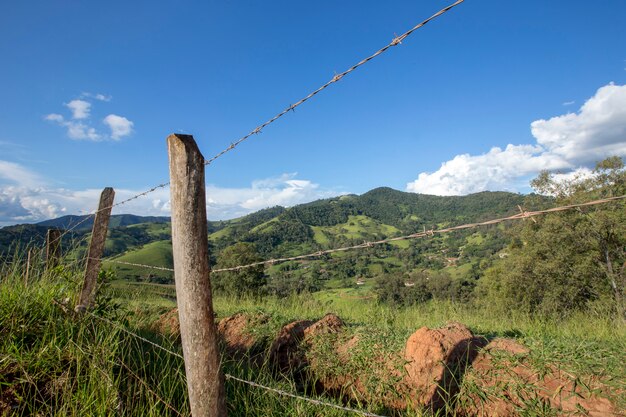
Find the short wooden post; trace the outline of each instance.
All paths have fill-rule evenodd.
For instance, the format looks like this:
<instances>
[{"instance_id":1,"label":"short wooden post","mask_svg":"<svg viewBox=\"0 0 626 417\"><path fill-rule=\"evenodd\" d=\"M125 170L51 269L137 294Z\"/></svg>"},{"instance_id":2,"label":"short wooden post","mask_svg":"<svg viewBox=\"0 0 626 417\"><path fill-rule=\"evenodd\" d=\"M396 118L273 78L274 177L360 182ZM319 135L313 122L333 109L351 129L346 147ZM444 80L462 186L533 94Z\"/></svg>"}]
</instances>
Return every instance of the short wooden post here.
<instances>
[{"instance_id":1,"label":"short wooden post","mask_svg":"<svg viewBox=\"0 0 626 417\"><path fill-rule=\"evenodd\" d=\"M213 310L209 271L204 167L204 159L191 135L174 134L167 138L170 174L172 239L177 300L181 337L189 395L191 412L194 417L219 417L227 415L225 401L224 378L220 370L220 363Z\"/></svg>"},{"instance_id":2,"label":"short wooden post","mask_svg":"<svg viewBox=\"0 0 626 417\"><path fill-rule=\"evenodd\" d=\"M83 286L78 303L74 309L79 312L90 308L95 297L94 291L97 284L97 280L100 269L102 255L103 255L110 216L115 194L113 188L107 187L102 191L98 208L95 217L92 230L92 235L88 253Z\"/></svg>"},{"instance_id":3,"label":"short wooden post","mask_svg":"<svg viewBox=\"0 0 626 417\"><path fill-rule=\"evenodd\" d=\"M46 237L46 269L52 269L58 265L60 253L61 233L60 229L48 229Z\"/></svg>"}]
</instances>

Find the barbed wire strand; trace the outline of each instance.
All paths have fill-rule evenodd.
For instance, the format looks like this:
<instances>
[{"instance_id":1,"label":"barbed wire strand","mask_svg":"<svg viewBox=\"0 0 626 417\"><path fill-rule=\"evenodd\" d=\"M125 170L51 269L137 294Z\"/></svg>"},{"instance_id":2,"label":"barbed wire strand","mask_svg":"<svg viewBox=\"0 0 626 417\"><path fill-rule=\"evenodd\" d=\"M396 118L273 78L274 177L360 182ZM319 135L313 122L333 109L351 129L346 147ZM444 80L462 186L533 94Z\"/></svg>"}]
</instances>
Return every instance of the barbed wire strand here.
<instances>
[{"instance_id":1,"label":"barbed wire strand","mask_svg":"<svg viewBox=\"0 0 626 417\"><path fill-rule=\"evenodd\" d=\"M209 165L221 156L237 147L240 144L252 136L260 133L266 127L297 107L301 105L331 85L339 81L345 76L385 52L392 47L398 45L415 31L465 1L463 0L457 0L456 2L442 9L430 17L421 22L401 35L396 37L388 44L371 55L363 59L348 69L338 74L335 74L332 79L324 84L295 103L289 106L279 113L264 123L258 126L247 134L211 158L205 161L205 165ZM171 182L167 182L158 185L148 190L130 197L109 207L96 210L89 214L83 219L70 228L64 231L55 241L60 239L65 235L76 229L76 228L101 211L111 209L122 205L153 192L161 188L168 186Z\"/></svg>"},{"instance_id":2,"label":"barbed wire strand","mask_svg":"<svg viewBox=\"0 0 626 417\"><path fill-rule=\"evenodd\" d=\"M319 400L295 394L275 388L265 386L252 381L248 381L225 373L226 378L255 387L270 391L280 395L308 402L319 406L330 407L340 410L359 414L368 417L386 417L361 410L359 410L350 408Z\"/></svg>"},{"instance_id":3,"label":"barbed wire strand","mask_svg":"<svg viewBox=\"0 0 626 417\"><path fill-rule=\"evenodd\" d=\"M388 44L371 55L363 59L348 69L340 73L333 76L331 80L327 82L295 103L290 105L282 111L267 121L258 126L247 134L231 144L226 148L214 156L205 161L205 165L209 165L228 152L234 149L240 144L252 136L260 133L266 127L307 101L358 68L382 54L391 48L398 45L415 31L463 2L465 0L458 0L454 3L449 5L402 34L396 37Z\"/></svg>"},{"instance_id":4,"label":"barbed wire strand","mask_svg":"<svg viewBox=\"0 0 626 417\"><path fill-rule=\"evenodd\" d=\"M224 375L226 379L229 379L268 391L276 393L280 395L289 397L308 402L320 406L330 407L344 411L355 413L368 417L387 417L381 415L370 413L363 410L358 410L311 398L295 394L285 391L267 386L251 381L239 378L226 373ZM94 318L103 322L159 349L172 355L184 360L184 357L180 354L164 347L127 329L127 328L104 317L98 316L87 310L85 312Z\"/></svg>"},{"instance_id":5,"label":"barbed wire strand","mask_svg":"<svg viewBox=\"0 0 626 417\"><path fill-rule=\"evenodd\" d=\"M440 229L432 229L417 233L374 241L370 241L355 245L331 249L323 250L307 254L289 257L271 259L233 267L214 269L210 271L213 273L235 271L256 266L279 263L318 257L329 254L357 249L367 248L397 241L414 239L426 237L431 237L437 234L442 234L454 231L467 229L496 224L508 221L530 218L550 213L559 212L607 203L616 201L626 199L626 195L611 197L588 202L561 206L543 210L531 211L524 211L523 209L518 213L514 215L506 217L494 219L482 222L471 223ZM109 262L122 264L151 269L156 269L174 272L174 269L149 265L120 261L113 259L103 259L102 262Z\"/></svg>"}]
</instances>

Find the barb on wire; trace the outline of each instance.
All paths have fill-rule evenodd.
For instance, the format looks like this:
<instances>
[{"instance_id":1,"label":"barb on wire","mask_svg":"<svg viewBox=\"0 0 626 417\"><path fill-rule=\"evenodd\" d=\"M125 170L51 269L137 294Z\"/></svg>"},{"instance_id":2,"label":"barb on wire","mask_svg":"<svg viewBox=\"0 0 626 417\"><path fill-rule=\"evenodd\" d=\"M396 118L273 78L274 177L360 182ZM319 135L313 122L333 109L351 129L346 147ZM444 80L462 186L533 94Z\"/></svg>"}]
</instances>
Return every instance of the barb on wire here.
<instances>
[{"instance_id":1,"label":"barb on wire","mask_svg":"<svg viewBox=\"0 0 626 417\"><path fill-rule=\"evenodd\" d=\"M412 28L401 35L394 37L392 41L388 44L371 55L363 59L348 69L340 73L336 74L327 82L295 103L290 105L286 108L267 121L258 126L247 134L231 144L226 148L211 158L205 161L205 165L209 165L226 153L234 149L240 144L252 136L260 133L266 127L297 107L304 103L333 84L339 81L344 77L355 70L393 47L398 45L415 31L463 2L465 0L459 0L442 9L430 17L417 24Z\"/></svg>"},{"instance_id":2,"label":"barb on wire","mask_svg":"<svg viewBox=\"0 0 626 417\"><path fill-rule=\"evenodd\" d=\"M369 248L374 246L398 241L429 237L454 231L496 224L508 221L530 218L531 220L535 221L534 217L545 214L563 211L601 204L626 199L625 195L595 200L589 202L562 206L536 211L524 211L522 208L520 213L507 217L499 218L477 223L471 223L440 229L424 229L422 232L374 241L367 241L356 245L331 249L323 250L307 254L290 257L277 258L226 268L213 269L211 272L216 273L232 271L238 271L242 269L263 265L272 265L278 263L311 258L320 257L324 255L356 249ZM113 259L102 259L103 262L111 262L139 267L169 271L175 271L169 268L134 263L130 263Z\"/></svg>"}]
</instances>

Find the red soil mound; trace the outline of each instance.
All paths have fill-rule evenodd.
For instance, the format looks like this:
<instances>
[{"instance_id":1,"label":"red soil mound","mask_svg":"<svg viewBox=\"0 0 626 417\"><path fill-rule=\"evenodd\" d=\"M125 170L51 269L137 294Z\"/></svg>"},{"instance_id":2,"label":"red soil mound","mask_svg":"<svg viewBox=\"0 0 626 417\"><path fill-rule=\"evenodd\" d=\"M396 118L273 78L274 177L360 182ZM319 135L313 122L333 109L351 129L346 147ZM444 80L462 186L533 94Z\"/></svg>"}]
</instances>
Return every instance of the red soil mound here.
<instances>
[{"instance_id":1,"label":"red soil mound","mask_svg":"<svg viewBox=\"0 0 626 417\"><path fill-rule=\"evenodd\" d=\"M411 402L415 405L420 405L435 409L442 407L445 403L447 398L457 392L459 376L471 362L476 355L479 342L467 327L460 323L452 322L439 329L430 329L426 327L422 327L409 337L405 348L404 357L407 362L405 368L406 372L405 383L409 390Z\"/></svg>"},{"instance_id":2,"label":"red soil mound","mask_svg":"<svg viewBox=\"0 0 626 417\"><path fill-rule=\"evenodd\" d=\"M525 410L533 406L548 406L559 415L611 416L618 415L611 402L606 397L609 393L607 389L592 378L587 379L584 385L579 383L575 377L549 365L540 372L533 367L528 358L529 349L514 341L507 339L493 339L478 355L471 370L466 376L482 393L482 399L475 393L468 393L469 404L460 413L467 416L496 417L506 417L521 416L520 410Z\"/></svg>"}]
</instances>

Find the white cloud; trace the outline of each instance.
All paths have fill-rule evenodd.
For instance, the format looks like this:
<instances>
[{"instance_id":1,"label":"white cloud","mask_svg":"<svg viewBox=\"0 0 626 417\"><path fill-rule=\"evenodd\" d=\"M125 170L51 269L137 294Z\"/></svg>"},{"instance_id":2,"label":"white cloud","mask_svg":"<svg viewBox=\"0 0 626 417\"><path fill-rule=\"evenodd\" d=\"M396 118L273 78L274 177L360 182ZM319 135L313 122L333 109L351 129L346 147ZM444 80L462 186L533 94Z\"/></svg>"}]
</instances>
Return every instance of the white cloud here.
<instances>
[{"instance_id":1,"label":"white cloud","mask_svg":"<svg viewBox=\"0 0 626 417\"><path fill-rule=\"evenodd\" d=\"M458 155L442 164L439 170L432 173L420 173L417 179L407 184L406 191L442 195L461 195L488 190L499 190L518 191L528 186L528 177L536 174L541 170L565 170L564 175L586 166L611 155L626 156L626 86L618 86L611 83L599 89L580 109L577 113L570 113L545 120L538 120L531 123L531 131L536 140L536 144L518 145L509 144L505 149L495 148L482 155Z\"/></svg>"},{"instance_id":2,"label":"white cloud","mask_svg":"<svg viewBox=\"0 0 626 417\"><path fill-rule=\"evenodd\" d=\"M91 107L91 103L79 99L75 99L64 105L71 110L73 119L85 119L89 118L90 114Z\"/></svg>"},{"instance_id":3,"label":"white cloud","mask_svg":"<svg viewBox=\"0 0 626 417\"><path fill-rule=\"evenodd\" d=\"M0 183L7 183L15 185L30 187L35 187L43 182L42 178L37 174L19 164L12 162L0 160Z\"/></svg>"},{"instance_id":4,"label":"white cloud","mask_svg":"<svg viewBox=\"0 0 626 417\"><path fill-rule=\"evenodd\" d=\"M580 164L586 164L591 163L608 155L626 155L626 85L620 86L609 84L599 89L580 109L578 113L570 113L545 120L538 120L531 123L531 132L539 144L545 147L547 151L564 157L573 163Z\"/></svg>"},{"instance_id":5,"label":"white cloud","mask_svg":"<svg viewBox=\"0 0 626 417\"><path fill-rule=\"evenodd\" d=\"M541 147L529 145L509 145L503 150L495 146L486 154L474 156L468 154L458 155L451 160L443 163L440 169L433 173L421 173L416 180L407 185L407 191L419 193L441 195L463 195L488 190L499 190L516 191L515 180L537 172L543 169L560 169L569 168L568 162L554 155L546 155Z\"/></svg>"},{"instance_id":6,"label":"white cloud","mask_svg":"<svg viewBox=\"0 0 626 417\"><path fill-rule=\"evenodd\" d=\"M102 189L71 190L51 187L38 175L15 163L0 161L0 225L28 222L35 222L68 214L87 214L96 208ZM211 185L206 187L208 217L212 220L235 218L268 207L277 205L291 206L321 198L326 198L342 194L333 190L325 190L309 180L295 179L296 174L286 174L279 177L255 181L249 187L227 188ZM170 192L168 188L161 188L146 196L131 201L114 209L113 214L128 213L144 215L169 216L171 208L170 199ZM141 189L116 189L115 201L125 200L145 190Z\"/></svg>"},{"instance_id":7,"label":"white cloud","mask_svg":"<svg viewBox=\"0 0 626 417\"><path fill-rule=\"evenodd\" d=\"M111 131L111 138L114 140L118 140L123 137L131 134L134 123L126 118L124 117L112 114L110 114L104 118L103 122L108 126Z\"/></svg>"},{"instance_id":8,"label":"white cloud","mask_svg":"<svg viewBox=\"0 0 626 417\"><path fill-rule=\"evenodd\" d=\"M97 133L95 129L84 124L79 122L70 122L72 121L64 123L68 130L68 136L72 139L78 140L85 139L96 141L100 140L103 137Z\"/></svg>"},{"instance_id":9,"label":"white cloud","mask_svg":"<svg viewBox=\"0 0 626 417\"><path fill-rule=\"evenodd\" d=\"M69 138L76 140L81 140L86 139L96 141L103 139L103 136L96 131L95 128L91 127L80 121L70 120L65 120L62 115L56 114L48 114L44 119L58 124L60 126L67 128L67 134Z\"/></svg>"},{"instance_id":10,"label":"white cloud","mask_svg":"<svg viewBox=\"0 0 626 417\"><path fill-rule=\"evenodd\" d=\"M51 121L59 123L63 123L64 121L63 115L51 113L53 114L49 114L44 117L45 120Z\"/></svg>"},{"instance_id":11,"label":"white cloud","mask_svg":"<svg viewBox=\"0 0 626 417\"><path fill-rule=\"evenodd\" d=\"M81 94L81 98L91 98L100 101L108 102L112 100L112 96L98 93L95 94L87 92L84 92Z\"/></svg>"},{"instance_id":12,"label":"white cloud","mask_svg":"<svg viewBox=\"0 0 626 417\"><path fill-rule=\"evenodd\" d=\"M62 114L52 113L44 116L44 120L55 123L58 125L66 128L68 137L75 140L84 140L99 141L109 139L118 140L132 133L134 123L125 117L112 114L110 114L101 121L110 129L110 135L103 133L91 125L91 102L82 99L87 98L108 102L112 97L101 94L81 93L81 99L75 99L64 105L71 111L71 119L67 120Z\"/></svg>"},{"instance_id":13,"label":"white cloud","mask_svg":"<svg viewBox=\"0 0 626 417\"><path fill-rule=\"evenodd\" d=\"M575 104L575 101L569 101L561 103L564 105L562 106L569 106Z\"/></svg>"}]
</instances>

